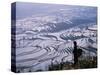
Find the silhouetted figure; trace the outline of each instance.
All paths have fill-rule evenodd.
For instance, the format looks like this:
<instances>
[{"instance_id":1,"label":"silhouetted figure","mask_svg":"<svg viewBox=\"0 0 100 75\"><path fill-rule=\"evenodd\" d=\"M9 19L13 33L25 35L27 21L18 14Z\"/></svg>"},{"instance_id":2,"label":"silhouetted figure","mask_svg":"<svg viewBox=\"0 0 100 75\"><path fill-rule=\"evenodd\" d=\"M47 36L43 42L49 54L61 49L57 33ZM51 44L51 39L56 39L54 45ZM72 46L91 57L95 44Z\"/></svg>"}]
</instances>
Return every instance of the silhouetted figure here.
<instances>
[{"instance_id":1,"label":"silhouetted figure","mask_svg":"<svg viewBox=\"0 0 100 75\"><path fill-rule=\"evenodd\" d=\"M74 43L74 48L73 52L74 58L74 67L78 62L78 55L77 42L76 41L72 42Z\"/></svg>"},{"instance_id":2,"label":"silhouetted figure","mask_svg":"<svg viewBox=\"0 0 100 75\"><path fill-rule=\"evenodd\" d=\"M74 67L77 63L78 65L78 59L82 54L82 49L78 49L77 46L77 42L76 41L72 42L74 43L74 48L73 52L74 58Z\"/></svg>"}]
</instances>

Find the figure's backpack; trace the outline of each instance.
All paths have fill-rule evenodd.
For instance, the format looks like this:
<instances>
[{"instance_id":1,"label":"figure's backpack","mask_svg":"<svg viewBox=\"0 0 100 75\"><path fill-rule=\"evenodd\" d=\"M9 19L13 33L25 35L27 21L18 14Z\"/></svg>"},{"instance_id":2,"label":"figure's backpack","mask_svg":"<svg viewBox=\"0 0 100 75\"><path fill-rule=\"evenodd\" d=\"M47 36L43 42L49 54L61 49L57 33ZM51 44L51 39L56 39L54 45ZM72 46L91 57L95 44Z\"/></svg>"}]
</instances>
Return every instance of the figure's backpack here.
<instances>
[{"instance_id":1,"label":"figure's backpack","mask_svg":"<svg viewBox=\"0 0 100 75\"><path fill-rule=\"evenodd\" d=\"M78 49L78 53L77 54L79 58L81 56L83 51L81 50L83 49Z\"/></svg>"}]
</instances>

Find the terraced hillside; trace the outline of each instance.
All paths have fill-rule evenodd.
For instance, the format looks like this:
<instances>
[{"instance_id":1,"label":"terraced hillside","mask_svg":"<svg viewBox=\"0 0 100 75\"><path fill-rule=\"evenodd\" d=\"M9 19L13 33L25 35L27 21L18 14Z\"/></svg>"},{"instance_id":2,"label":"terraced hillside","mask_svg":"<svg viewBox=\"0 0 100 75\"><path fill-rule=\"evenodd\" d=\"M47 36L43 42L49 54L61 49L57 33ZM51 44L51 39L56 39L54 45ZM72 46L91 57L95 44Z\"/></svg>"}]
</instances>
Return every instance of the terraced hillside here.
<instances>
[{"instance_id":1,"label":"terraced hillside","mask_svg":"<svg viewBox=\"0 0 100 75\"><path fill-rule=\"evenodd\" d=\"M89 32L88 28L87 30L83 28L84 29L77 30L77 28L72 31L70 31L74 28L72 28L70 29L69 30L55 33L43 33L33 34L33 32L31 31L27 31L27 34L26 31L21 34L16 35L17 38L15 39L17 40L16 45L16 62L17 70L21 70L22 72L31 70L32 71L45 70L43 71L48 70L49 64L50 66L53 62L53 64L57 64L63 62L68 62L73 63L73 53L72 55L73 47L73 41L76 40L79 47L80 48L84 51L83 54L83 56L96 56L97 54L97 40L96 42L97 38L95 37L97 37L96 33L90 31L90 33L87 32Z\"/></svg>"}]
</instances>

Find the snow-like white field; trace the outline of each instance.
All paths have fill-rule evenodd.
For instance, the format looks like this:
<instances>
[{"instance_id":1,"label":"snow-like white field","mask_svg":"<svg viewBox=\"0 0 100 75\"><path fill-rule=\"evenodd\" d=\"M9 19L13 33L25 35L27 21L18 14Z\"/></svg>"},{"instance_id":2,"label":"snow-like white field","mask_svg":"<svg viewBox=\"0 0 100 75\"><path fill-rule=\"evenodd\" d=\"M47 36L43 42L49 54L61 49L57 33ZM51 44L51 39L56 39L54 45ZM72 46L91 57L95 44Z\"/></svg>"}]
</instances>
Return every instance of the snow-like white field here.
<instances>
[{"instance_id":1,"label":"snow-like white field","mask_svg":"<svg viewBox=\"0 0 100 75\"><path fill-rule=\"evenodd\" d=\"M30 70L33 71L44 70L44 71L48 70L48 68L53 62L53 64L57 64L61 62L69 62L73 63L73 41L76 41L78 45L78 47L82 49L83 51L83 56L97 56L97 35L96 31L92 31L85 28L86 27L81 28L77 26L78 27L73 27L66 30L61 31L57 32L49 33L51 32L41 32L41 33L38 31L35 32L31 30L26 30L23 32L16 35L16 64L17 70L21 70L22 72L26 72ZM88 28L90 27L92 26L88 26Z\"/></svg>"}]
</instances>

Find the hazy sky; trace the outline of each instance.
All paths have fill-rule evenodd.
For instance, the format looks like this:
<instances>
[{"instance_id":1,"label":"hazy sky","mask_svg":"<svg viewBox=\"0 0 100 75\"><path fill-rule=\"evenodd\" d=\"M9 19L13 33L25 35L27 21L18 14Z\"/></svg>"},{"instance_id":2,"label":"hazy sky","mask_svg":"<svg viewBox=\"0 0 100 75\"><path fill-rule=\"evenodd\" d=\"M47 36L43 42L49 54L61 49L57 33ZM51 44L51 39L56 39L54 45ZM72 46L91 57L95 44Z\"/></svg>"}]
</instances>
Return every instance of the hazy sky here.
<instances>
[{"instance_id":1,"label":"hazy sky","mask_svg":"<svg viewBox=\"0 0 100 75\"><path fill-rule=\"evenodd\" d=\"M33 15L38 15L43 14L41 15L46 14L55 13L53 12L58 13L59 13L63 11L64 12L66 12L66 14L69 12L73 14L75 13L75 12L80 14L81 12L85 14L86 12L86 14L90 13L94 15L96 15L97 11L97 8L95 7L91 7L87 6L89 7L85 6L73 6L69 5L71 6L67 5L55 4L49 4L35 3L20 2L17 2L16 5L16 15L17 13L16 17L17 19L21 19L27 17L29 17Z\"/></svg>"}]
</instances>

